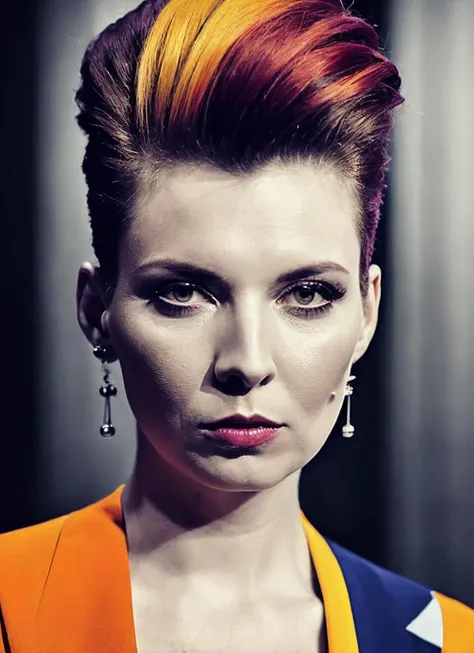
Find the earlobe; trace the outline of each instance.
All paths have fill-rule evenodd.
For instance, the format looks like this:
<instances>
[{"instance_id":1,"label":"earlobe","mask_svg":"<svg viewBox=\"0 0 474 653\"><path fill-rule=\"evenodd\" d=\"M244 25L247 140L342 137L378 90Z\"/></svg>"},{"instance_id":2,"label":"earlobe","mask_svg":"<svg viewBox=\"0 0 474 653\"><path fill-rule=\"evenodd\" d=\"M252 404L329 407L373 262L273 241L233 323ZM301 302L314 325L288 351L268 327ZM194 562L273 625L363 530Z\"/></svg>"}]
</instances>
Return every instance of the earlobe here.
<instances>
[{"instance_id":1,"label":"earlobe","mask_svg":"<svg viewBox=\"0 0 474 653\"><path fill-rule=\"evenodd\" d=\"M369 326L365 322L363 327L356 346L353 357L352 364L354 364L359 360L360 360L367 350L373 335L373 331L371 328L368 333Z\"/></svg>"},{"instance_id":2,"label":"earlobe","mask_svg":"<svg viewBox=\"0 0 474 653\"><path fill-rule=\"evenodd\" d=\"M83 263L80 267L78 275L76 294L77 315L78 323L89 342L94 346L110 344L107 341L108 336L107 313L102 297L100 289L97 269L93 267L90 263Z\"/></svg>"},{"instance_id":3,"label":"earlobe","mask_svg":"<svg viewBox=\"0 0 474 653\"><path fill-rule=\"evenodd\" d=\"M109 334L109 313L107 309L102 313L100 320L101 327L104 337L108 338Z\"/></svg>"},{"instance_id":4,"label":"earlobe","mask_svg":"<svg viewBox=\"0 0 474 653\"><path fill-rule=\"evenodd\" d=\"M362 335L361 337L358 341L354 353L352 360L352 365L354 365L364 354L367 349L368 345L368 343L366 343L365 339Z\"/></svg>"},{"instance_id":5,"label":"earlobe","mask_svg":"<svg viewBox=\"0 0 474 653\"><path fill-rule=\"evenodd\" d=\"M371 265L369 272L369 284L367 296L364 302L362 327L353 358L353 363L357 362L364 354L367 350L374 335L378 321L378 315L381 292L381 280L382 272L378 265Z\"/></svg>"}]
</instances>

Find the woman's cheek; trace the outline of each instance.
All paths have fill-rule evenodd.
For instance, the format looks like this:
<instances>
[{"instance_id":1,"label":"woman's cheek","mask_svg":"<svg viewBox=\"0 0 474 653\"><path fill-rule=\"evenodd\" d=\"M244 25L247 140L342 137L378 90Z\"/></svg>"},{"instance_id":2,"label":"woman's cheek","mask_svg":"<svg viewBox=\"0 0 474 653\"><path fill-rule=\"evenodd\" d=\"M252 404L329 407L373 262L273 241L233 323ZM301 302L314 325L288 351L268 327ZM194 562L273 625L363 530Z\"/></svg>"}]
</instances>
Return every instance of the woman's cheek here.
<instances>
[{"instance_id":1,"label":"woman's cheek","mask_svg":"<svg viewBox=\"0 0 474 653\"><path fill-rule=\"evenodd\" d=\"M311 405L326 400L328 394L336 392L344 382L347 371L350 366L359 335L359 321L353 320L341 320L337 323L332 323L325 329L320 329L317 333L310 336L288 339L284 358L279 375L285 374L289 385L295 390L298 397Z\"/></svg>"},{"instance_id":2,"label":"woman's cheek","mask_svg":"<svg viewBox=\"0 0 474 653\"><path fill-rule=\"evenodd\" d=\"M148 323L143 324L128 319L126 323L116 323L115 341L128 398L135 414L145 411L155 413L165 406L168 410L177 405L181 406L191 398L201 387L203 378L209 366L209 361L205 360L205 346L195 347L195 339L189 343L173 334L170 328L164 329L151 328Z\"/></svg>"}]
</instances>

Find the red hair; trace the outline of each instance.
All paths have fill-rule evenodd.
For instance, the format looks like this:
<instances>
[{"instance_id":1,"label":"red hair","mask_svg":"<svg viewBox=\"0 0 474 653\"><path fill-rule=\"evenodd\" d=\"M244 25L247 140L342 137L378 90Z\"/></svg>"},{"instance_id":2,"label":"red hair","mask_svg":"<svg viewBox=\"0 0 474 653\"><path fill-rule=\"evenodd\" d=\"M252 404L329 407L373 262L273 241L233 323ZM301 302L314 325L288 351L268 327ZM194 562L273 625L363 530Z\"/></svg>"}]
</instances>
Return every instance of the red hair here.
<instances>
[{"instance_id":1,"label":"red hair","mask_svg":"<svg viewBox=\"0 0 474 653\"><path fill-rule=\"evenodd\" d=\"M151 162L155 169L178 162L206 162L237 174L246 174L271 161L289 162L303 159L314 164L329 163L352 184L359 201L358 227L361 245L361 290L366 290L388 159L388 142L394 107L402 102L398 69L379 51L377 34L369 24L345 10L338 0L170 0L166 2L147 1L109 27L89 45L82 64L82 85L76 96L80 108L79 123L89 137L84 164L94 245L101 267L116 275L118 238L133 214L133 195L137 179Z\"/></svg>"}]
</instances>

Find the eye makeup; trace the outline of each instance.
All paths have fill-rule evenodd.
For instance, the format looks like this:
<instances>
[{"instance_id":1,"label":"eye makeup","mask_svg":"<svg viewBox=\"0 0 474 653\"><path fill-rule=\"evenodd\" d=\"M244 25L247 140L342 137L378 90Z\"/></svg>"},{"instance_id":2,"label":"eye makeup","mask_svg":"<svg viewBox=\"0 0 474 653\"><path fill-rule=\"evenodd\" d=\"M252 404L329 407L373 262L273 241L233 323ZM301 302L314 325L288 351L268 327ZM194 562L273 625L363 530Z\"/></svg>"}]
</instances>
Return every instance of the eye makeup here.
<instances>
[{"instance_id":1,"label":"eye makeup","mask_svg":"<svg viewBox=\"0 0 474 653\"><path fill-rule=\"evenodd\" d=\"M343 298L347 291L345 287L338 283L318 280L308 280L294 284L286 290L283 296L286 297L302 290L306 293L314 294L318 294L325 300L325 303L317 306L299 306L289 305L286 309L289 313L298 317L309 318L319 316L329 311L333 308L334 302ZM277 300L277 303L281 304L281 300Z\"/></svg>"},{"instance_id":2,"label":"eye makeup","mask_svg":"<svg viewBox=\"0 0 474 653\"><path fill-rule=\"evenodd\" d=\"M171 317L182 317L194 314L202 310L202 305L189 303L195 293L201 295L205 302L218 306L219 302L211 293L195 283L183 279L173 278L174 279L147 280L140 290L140 295L146 298L150 304L161 314ZM307 318L318 317L328 312L332 309L335 302L343 298L347 291L346 287L335 281L330 282L325 280L307 279L293 284L288 288L275 300L279 306L285 306L284 311L295 317ZM316 306L309 306L301 305L289 304L284 300L300 292L311 295L319 294L325 302ZM182 294L187 295L189 299L182 301ZM166 295L172 298L165 299Z\"/></svg>"}]
</instances>

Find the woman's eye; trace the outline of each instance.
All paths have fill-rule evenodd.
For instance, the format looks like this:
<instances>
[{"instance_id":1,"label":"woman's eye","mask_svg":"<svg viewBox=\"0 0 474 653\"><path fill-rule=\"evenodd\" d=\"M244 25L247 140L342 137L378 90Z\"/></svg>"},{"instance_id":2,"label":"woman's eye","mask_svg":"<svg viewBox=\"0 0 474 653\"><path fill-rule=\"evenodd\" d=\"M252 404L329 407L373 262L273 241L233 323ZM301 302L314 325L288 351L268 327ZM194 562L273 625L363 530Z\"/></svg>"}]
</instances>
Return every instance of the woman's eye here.
<instances>
[{"instance_id":1,"label":"woman's eye","mask_svg":"<svg viewBox=\"0 0 474 653\"><path fill-rule=\"evenodd\" d=\"M296 285L286 290L284 294L277 300L277 304L285 304L287 312L299 317L314 317L331 310L335 301L342 298L347 290L335 284L318 281L307 281ZM203 304L210 304L217 306L219 302L210 294L191 282L183 281L173 281L156 286L149 290L151 302L160 312L171 317L190 315L203 309Z\"/></svg>"},{"instance_id":2,"label":"woman's eye","mask_svg":"<svg viewBox=\"0 0 474 653\"><path fill-rule=\"evenodd\" d=\"M322 301L328 303L326 299L320 291L321 287L306 283L307 284L302 284L289 290L283 297L284 299L289 298L294 298L296 301L296 305L286 301L280 302L289 305L298 306L302 306L306 307L313 304L317 300L315 305L321 305Z\"/></svg>"},{"instance_id":3,"label":"woman's eye","mask_svg":"<svg viewBox=\"0 0 474 653\"><path fill-rule=\"evenodd\" d=\"M206 298L206 296L201 292L193 284L185 282L180 282L169 285L155 294L161 299L165 299L165 301L176 302L179 304L196 303L196 301L190 302L194 294L201 295L201 297Z\"/></svg>"}]
</instances>

